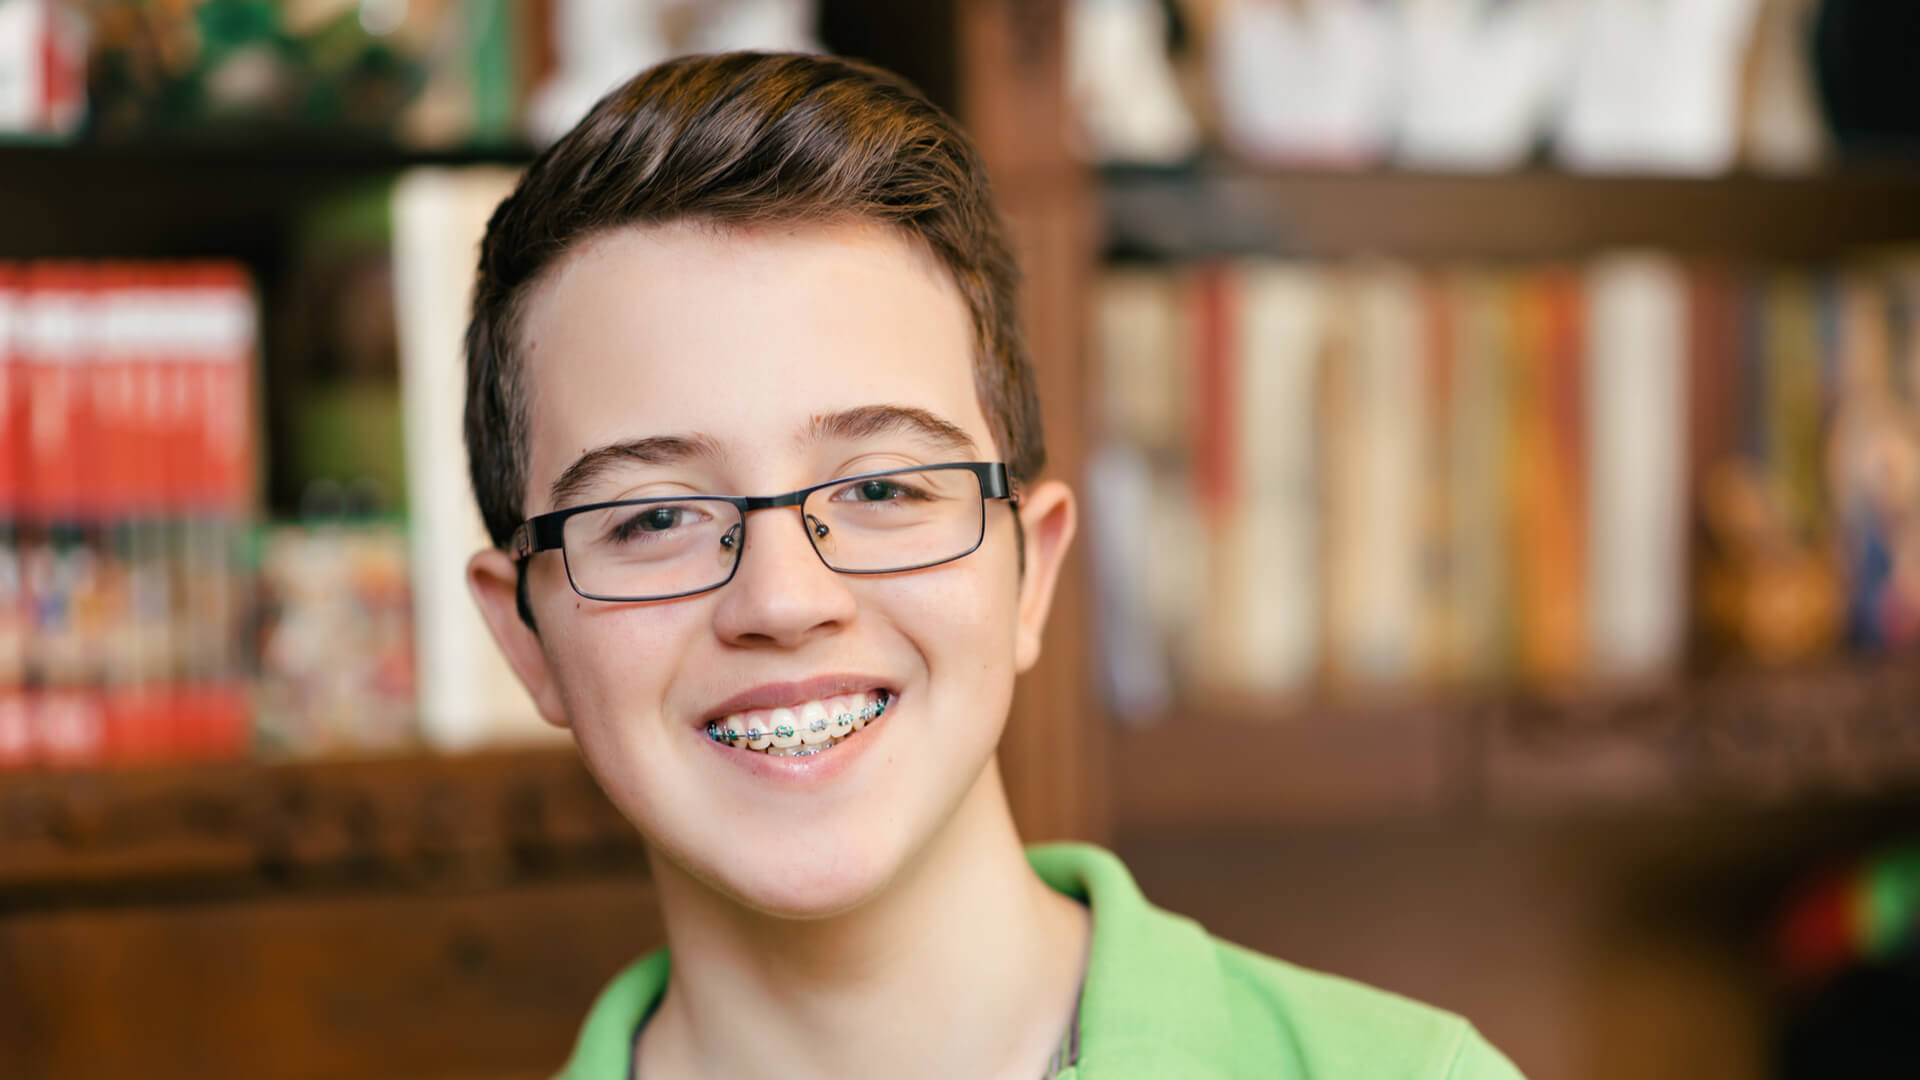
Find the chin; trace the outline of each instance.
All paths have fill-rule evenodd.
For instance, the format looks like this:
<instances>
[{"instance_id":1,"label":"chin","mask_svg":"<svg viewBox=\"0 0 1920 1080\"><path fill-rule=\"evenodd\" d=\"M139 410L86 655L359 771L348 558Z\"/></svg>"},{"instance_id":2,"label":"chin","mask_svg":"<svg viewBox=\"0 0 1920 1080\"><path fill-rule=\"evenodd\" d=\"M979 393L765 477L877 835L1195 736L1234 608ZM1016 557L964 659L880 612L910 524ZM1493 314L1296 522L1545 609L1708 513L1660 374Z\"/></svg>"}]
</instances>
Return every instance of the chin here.
<instances>
[{"instance_id":1,"label":"chin","mask_svg":"<svg viewBox=\"0 0 1920 1080\"><path fill-rule=\"evenodd\" d=\"M787 838L776 844L751 846L730 854L724 864L716 866L713 884L740 905L780 919L822 920L856 910L884 891L899 871L908 854L898 838L857 834L801 839Z\"/></svg>"}]
</instances>

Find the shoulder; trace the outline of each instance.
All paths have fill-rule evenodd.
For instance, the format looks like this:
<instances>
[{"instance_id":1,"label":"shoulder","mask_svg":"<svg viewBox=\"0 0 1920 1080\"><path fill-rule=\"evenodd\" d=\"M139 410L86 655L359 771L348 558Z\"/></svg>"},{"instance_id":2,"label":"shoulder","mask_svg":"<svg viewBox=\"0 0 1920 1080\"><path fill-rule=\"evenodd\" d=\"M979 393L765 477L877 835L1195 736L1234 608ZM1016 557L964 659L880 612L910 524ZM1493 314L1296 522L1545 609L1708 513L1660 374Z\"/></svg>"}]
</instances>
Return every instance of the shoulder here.
<instances>
[{"instance_id":1,"label":"shoulder","mask_svg":"<svg viewBox=\"0 0 1920 1080\"><path fill-rule=\"evenodd\" d=\"M1081 1080L1129 1080L1168 1076L1213 1080L1240 1077L1301 1079L1358 1077L1374 1080L1519 1080L1519 1073L1461 1017L1350 980L1316 972L1219 940L1193 920L1158 908L1147 900L1121 861L1111 853L1088 845L1053 845L1028 851L1035 870L1048 885L1091 906L1093 934L1080 1011Z\"/></svg>"},{"instance_id":2,"label":"shoulder","mask_svg":"<svg viewBox=\"0 0 1920 1080\"><path fill-rule=\"evenodd\" d=\"M1456 1015L1349 979L1314 971L1214 938L1213 942L1236 1042L1234 1056L1241 1072L1265 1074L1275 1065L1292 1066L1281 1074L1309 1077L1358 1076L1428 1080L1520 1080L1520 1073L1464 1019Z\"/></svg>"}]
</instances>

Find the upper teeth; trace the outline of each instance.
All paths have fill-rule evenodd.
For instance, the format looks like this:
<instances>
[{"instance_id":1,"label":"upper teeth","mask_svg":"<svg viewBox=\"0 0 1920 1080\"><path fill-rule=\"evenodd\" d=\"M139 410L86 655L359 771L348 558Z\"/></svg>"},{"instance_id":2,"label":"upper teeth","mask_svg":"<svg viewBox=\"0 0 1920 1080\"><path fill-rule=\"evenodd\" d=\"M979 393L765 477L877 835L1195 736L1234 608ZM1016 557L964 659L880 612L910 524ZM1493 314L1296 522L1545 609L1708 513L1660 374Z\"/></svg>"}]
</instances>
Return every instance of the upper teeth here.
<instances>
[{"instance_id":1,"label":"upper teeth","mask_svg":"<svg viewBox=\"0 0 1920 1080\"><path fill-rule=\"evenodd\" d=\"M885 711L889 698L883 690L875 694L858 694L811 701L796 706L733 714L721 720L709 722L706 730L710 738L748 749L763 750L770 748L789 749L802 746L814 747L848 736Z\"/></svg>"}]
</instances>

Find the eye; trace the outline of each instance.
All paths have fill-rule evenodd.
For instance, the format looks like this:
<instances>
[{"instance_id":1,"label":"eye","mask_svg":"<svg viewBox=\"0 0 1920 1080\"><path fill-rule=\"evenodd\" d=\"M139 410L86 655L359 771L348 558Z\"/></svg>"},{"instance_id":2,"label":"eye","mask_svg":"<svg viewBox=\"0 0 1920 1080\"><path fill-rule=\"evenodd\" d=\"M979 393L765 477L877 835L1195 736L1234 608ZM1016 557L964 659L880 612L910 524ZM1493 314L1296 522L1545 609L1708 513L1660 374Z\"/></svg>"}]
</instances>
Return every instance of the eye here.
<instances>
[{"instance_id":1,"label":"eye","mask_svg":"<svg viewBox=\"0 0 1920 1080\"><path fill-rule=\"evenodd\" d=\"M664 533L691 523L696 513L690 507L674 505L657 505L642 508L617 523L611 531L611 538L618 542L625 542L657 534Z\"/></svg>"},{"instance_id":2,"label":"eye","mask_svg":"<svg viewBox=\"0 0 1920 1080\"><path fill-rule=\"evenodd\" d=\"M880 479L869 479L854 486L856 501L879 502L904 496L905 491L900 485L890 480Z\"/></svg>"},{"instance_id":3,"label":"eye","mask_svg":"<svg viewBox=\"0 0 1920 1080\"><path fill-rule=\"evenodd\" d=\"M855 480L835 490L832 496L832 501L859 505L888 504L928 501L936 496L916 483L917 474L874 477Z\"/></svg>"}]
</instances>

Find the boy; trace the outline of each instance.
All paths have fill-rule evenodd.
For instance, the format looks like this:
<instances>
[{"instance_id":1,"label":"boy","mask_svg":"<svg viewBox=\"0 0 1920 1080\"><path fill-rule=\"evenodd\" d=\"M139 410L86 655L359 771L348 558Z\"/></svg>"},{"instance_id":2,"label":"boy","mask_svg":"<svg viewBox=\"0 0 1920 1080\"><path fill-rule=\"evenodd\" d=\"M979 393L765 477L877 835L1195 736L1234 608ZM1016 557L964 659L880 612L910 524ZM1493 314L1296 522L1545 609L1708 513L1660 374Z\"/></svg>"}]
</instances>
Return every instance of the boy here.
<instances>
[{"instance_id":1,"label":"boy","mask_svg":"<svg viewBox=\"0 0 1920 1080\"><path fill-rule=\"evenodd\" d=\"M1081 845L1022 851L993 756L1018 672L1031 667L1077 512L1068 487L1039 479L1043 457L1033 376L1014 320L1015 270L974 149L947 118L894 76L846 60L731 53L667 62L615 91L537 162L492 219L483 245L468 350L467 436L477 497L496 547L473 556L468 578L489 625L547 721L571 728L589 770L644 837L669 943L613 980L590 1012L564 1076L1081 1078L1279 1076L1508 1078L1513 1069L1460 1019L1211 941L1196 925L1149 907L1112 855Z\"/></svg>"}]
</instances>

